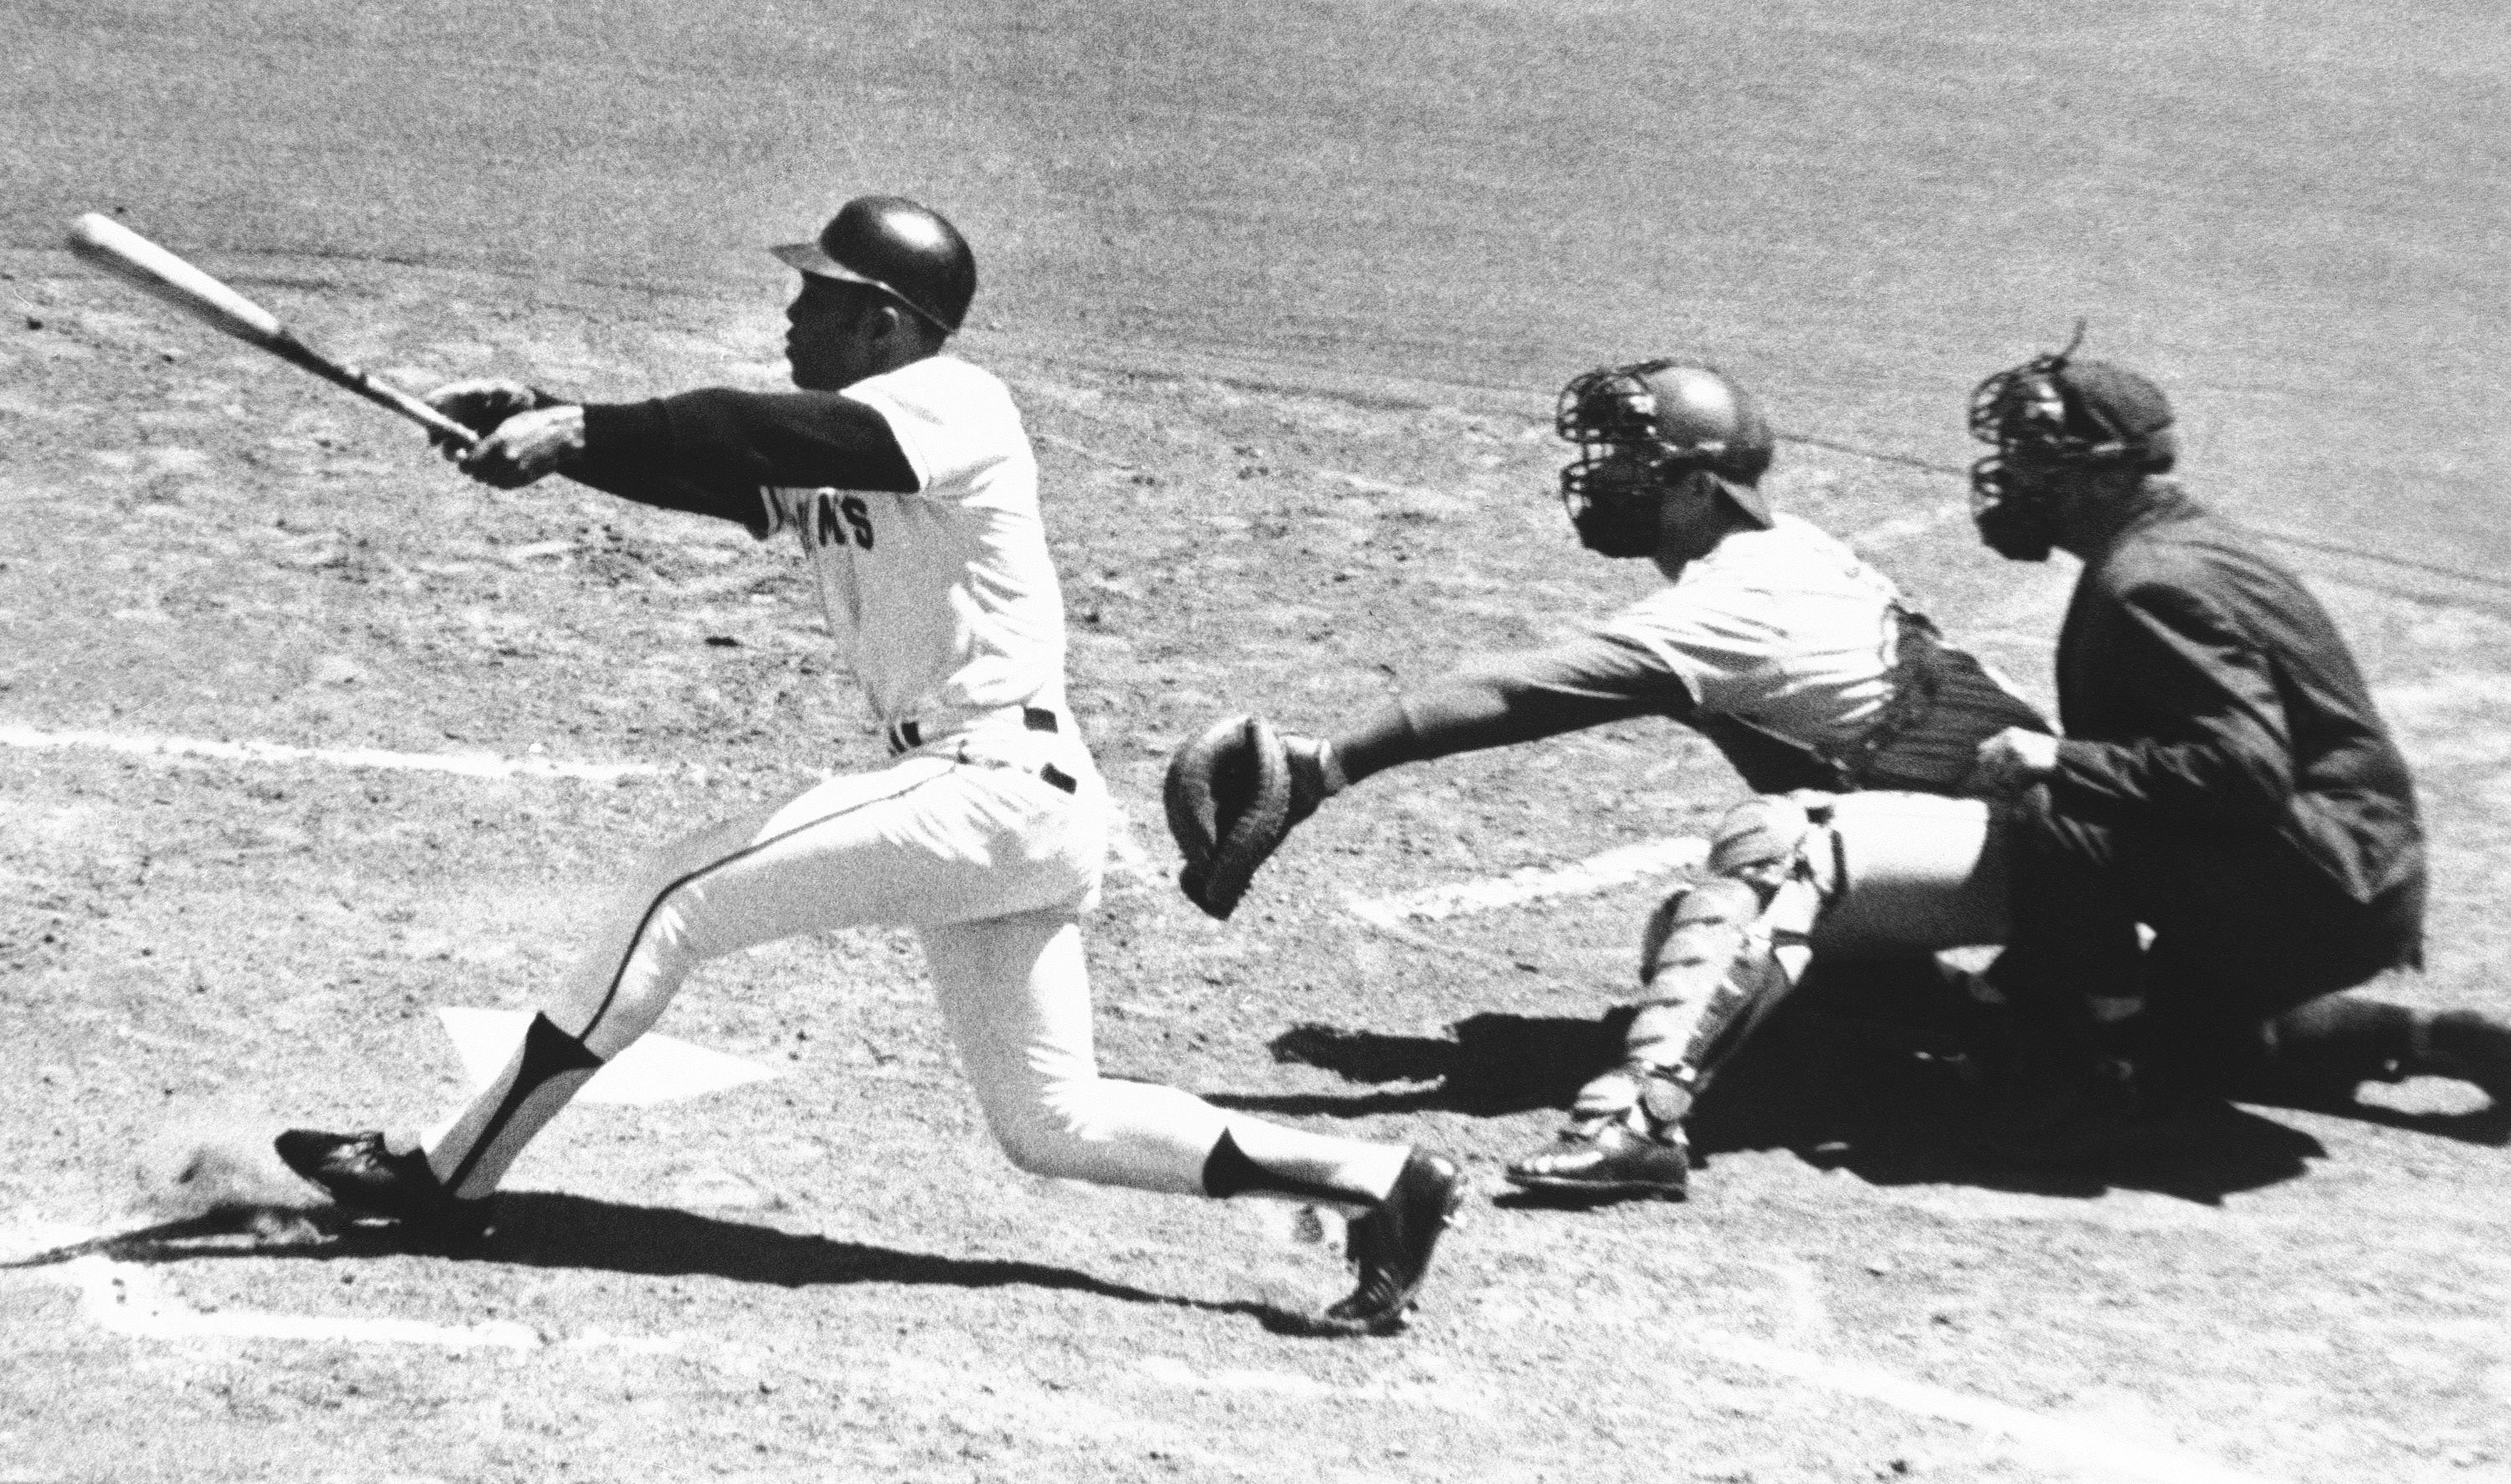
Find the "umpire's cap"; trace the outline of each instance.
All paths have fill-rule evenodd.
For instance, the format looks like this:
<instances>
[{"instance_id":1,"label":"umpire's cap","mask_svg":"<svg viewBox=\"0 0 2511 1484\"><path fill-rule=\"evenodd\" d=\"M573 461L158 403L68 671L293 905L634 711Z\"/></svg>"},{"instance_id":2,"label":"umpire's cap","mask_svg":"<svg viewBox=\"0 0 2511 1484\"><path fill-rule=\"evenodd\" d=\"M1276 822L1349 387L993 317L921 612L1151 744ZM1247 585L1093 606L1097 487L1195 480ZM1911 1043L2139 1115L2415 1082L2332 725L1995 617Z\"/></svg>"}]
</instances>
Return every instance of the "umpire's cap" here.
<instances>
[{"instance_id":1,"label":"umpire's cap","mask_svg":"<svg viewBox=\"0 0 2511 1484\"><path fill-rule=\"evenodd\" d=\"M771 249L779 259L805 274L866 285L884 292L946 331L958 330L977 287L973 253L961 234L942 214L903 197L867 195L846 203L813 242L782 246Z\"/></svg>"},{"instance_id":2,"label":"umpire's cap","mask_svg":"<svg viewBox=\"0 0 2511 1484\"><path fill-rule=\"evenodd\" d=\"M2085 440L2096 457L2114 458L2155 472L2167 472L2176 461L2175 418L2165 395L2152 381L2130 369L2099 361L2069 361L2053 373L2065 398L2067 430Z\"/></svg>"}]
</instances>

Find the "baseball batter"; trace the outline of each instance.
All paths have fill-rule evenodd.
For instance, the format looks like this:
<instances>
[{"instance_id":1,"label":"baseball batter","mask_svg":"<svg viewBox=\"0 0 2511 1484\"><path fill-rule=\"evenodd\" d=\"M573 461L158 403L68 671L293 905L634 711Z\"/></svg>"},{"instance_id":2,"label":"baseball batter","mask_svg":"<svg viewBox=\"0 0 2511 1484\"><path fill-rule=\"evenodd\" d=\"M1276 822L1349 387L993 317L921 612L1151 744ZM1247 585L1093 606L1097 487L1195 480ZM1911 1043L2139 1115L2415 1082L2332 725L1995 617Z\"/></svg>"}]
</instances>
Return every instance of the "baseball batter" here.
<instances>
[{"instance_id":1,"label":"baseball batter","mask_svg":"<svg viewBox=\"0 0 2511 1484\"><path fill-rule=\"evenodd\" d=\"M1750 397L1713 368L1672 360L1600 368L1570 381L1561 397L1557 431L1581 451L1562 475L1562 493L1581 544L1606 557L1652 560L1669 583L1581 638L1464 667L1356 719L1328 739L1282 738L1286 828L1347 784L1395 765L1537 739L1645 714L1668 716L1708 736L1756 790L1873 788L1955 793L1973 767L1978 742L2007 727L2047 730L2038 713L1908 606L1891 581L1811 523L1774 512L1760 487L1776 439ZM1655 912L1642 939L1642 980L1649 995L1630 1025L1623 1065L1584 1088L1559 1142L1509 1166L1513 1183L1588 1199L1684 1195L1690 1170L1682 1119L1715 1071L1793 983L1803 955L1782 956L1785 972L1732 972L1774 961L1738 952L1746 937L1769 932L1755 822L1748 810L1721 829L1709 882L1677 893ZM1225 723L1173 769L1172 819L1188 839L1194 811L1173 795L1197 791L1197 774L1226 770L1240 744ZM1217 901L1188 843L1187 893L1223 914L1235 900Z\"/></svg>"},{"instance_id":2,"label":"baseball batter","mask_svg":"<svg viewBox=\"0 0 2511 1484\"><path fill-rule=\"evenodd\" d=\"M843 662L858 676L895 761L883 771L830 780L772 807L697 831L646 861L498 1076L443 1123L411 1137L290 1130L277 1141L285 1161L352 1209L400 1221L439 1239L485 1233L491 1193L520 1152L599 1068L649 1029L695 966L762 942L863 924L915 928L949 1030L995 1135L1015 1164L1033 1173L1180 1194L1270 1196L1345 1207L1358 1286L1313 1320L1326 1333L1386 1333L1401 1326L1463 1187L1452 1162L1425 1151L1304 1132L1223 1112L1176 1089L1099 1076L1080 922L1096 900L1110 823L1109 800L1066 704L1064 614L1040 517L1035 460L1017 408L996 377L942 350L974 296L975 260L960 234L936 212L898 197L864 197L846 204L815 241L775 249L802 278L786 319L793 394L708 390L634 404L565 405L512 382L457 383L430 400L484 436L459 462L475 478L512 488L556 472L639 503L729 519L799 545Z\"/></svg>"}]
</instances>

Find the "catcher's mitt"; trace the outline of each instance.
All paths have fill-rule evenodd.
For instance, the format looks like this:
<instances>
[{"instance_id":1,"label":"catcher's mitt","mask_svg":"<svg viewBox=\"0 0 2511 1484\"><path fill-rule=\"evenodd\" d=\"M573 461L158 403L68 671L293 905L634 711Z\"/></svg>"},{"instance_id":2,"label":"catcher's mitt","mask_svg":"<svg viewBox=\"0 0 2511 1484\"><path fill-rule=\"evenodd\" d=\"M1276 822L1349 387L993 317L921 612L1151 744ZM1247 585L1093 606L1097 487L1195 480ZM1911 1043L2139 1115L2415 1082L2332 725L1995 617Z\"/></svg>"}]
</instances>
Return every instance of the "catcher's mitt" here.
<instances>
[{"instance_id":1,"label":"catcher's mitt","mask_svg":"<svg viewBox=\"0 0 2511 1484\"><path fill-rule=\"evenodd\" d=\"M1185 861L1178 883L1187 896L1210 915L1224 920L1232 913L1257 867L1277 849L1294 822L1293 768L1285 739L1258 716L1232 716L1213 725L1174 752L1165 780L1164 798L1169 825Z\"/></svg>"}]
</instances>

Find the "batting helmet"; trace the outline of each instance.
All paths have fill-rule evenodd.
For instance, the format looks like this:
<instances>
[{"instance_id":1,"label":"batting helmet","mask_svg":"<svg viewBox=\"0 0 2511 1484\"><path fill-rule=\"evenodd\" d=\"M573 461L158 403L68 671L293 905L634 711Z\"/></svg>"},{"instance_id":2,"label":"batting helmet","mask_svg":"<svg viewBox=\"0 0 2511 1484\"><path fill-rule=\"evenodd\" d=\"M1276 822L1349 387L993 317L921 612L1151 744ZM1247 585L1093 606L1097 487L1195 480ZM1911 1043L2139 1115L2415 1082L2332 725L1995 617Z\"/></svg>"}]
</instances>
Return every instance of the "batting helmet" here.
<instances>
[{"instance_id":1,"label":"batting helmet","mask_svg":"<svg viewBox=\"0 0 2511 1484\"><path fill-rule=\"evenodd\" d=\"M1645 555L1654 549L1654 509L1641 510L1639 496L1657 496L1695 475L1709 476L1733 506L1763 527L1772 523L1771 506L1756 486L1772 460L1776 438L1752 399L1714 367L1671 358L1593 369L1569 381L1560 396L1555 423L1559 436L1579 445L1581 455L1561 472L1562 496L1586 545L1608 555ZM1646 478L1635 484L1627 459L1634 454L1643 463Z\"/></svg>"},{"instance_id":2,"label":"batting helmet","mask_svg":"<svg viewBox=\"0 0 2511 1484\"><path fill-rule=\"evenodd\" d=\"M974 256L964 238L942 214L901 196L864 196L846 203L813 242L771 248L777 258L805 274L865 285L885 293L947 332L959 329L977 286Z\"/></svg>"}]
</instances>

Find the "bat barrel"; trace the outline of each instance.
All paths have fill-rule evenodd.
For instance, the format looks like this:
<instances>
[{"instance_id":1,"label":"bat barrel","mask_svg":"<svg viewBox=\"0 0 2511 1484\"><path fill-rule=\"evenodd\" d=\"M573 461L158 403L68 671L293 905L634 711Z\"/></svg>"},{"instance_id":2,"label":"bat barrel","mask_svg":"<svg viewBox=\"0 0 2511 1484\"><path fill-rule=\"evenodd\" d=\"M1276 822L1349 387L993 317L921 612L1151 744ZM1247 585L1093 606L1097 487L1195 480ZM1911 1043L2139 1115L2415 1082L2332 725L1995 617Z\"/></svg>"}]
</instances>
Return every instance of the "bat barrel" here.
<instances>
[{"instance_id":1,"label":"bat barrel","mask_svg":"<svg viewBox=\"0 0 2511 1484\"><path fill-rule=\"evenodd\" d=\"M79 216L69 231L69 246L78 255L223 332L261 347L284 360L402 415L463 446L476 442L477 434L415 397L306 346L266 309L186 260L100 212Z\"/></svg>"}]
</instances>

